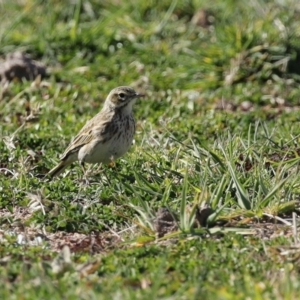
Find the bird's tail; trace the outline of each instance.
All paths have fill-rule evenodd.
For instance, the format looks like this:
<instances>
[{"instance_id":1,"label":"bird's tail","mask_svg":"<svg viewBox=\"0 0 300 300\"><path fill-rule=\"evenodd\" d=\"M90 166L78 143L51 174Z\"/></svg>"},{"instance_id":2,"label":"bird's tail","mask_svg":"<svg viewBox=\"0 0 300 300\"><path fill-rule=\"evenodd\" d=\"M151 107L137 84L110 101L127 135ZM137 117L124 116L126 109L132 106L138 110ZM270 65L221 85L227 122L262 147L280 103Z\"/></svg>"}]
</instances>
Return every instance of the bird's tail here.
<instances>
[{"instance_id":1,"label":"bird's tail","mask_svg":"<svg viewBox=\"0 0 300 300\"><path fill-rule=\"evenodd\" d=\"M66 160L62 161L56 166L47 173L46 177L51 178L51 179L61 174L65 169L65 168L69 166L72 162L68 161L69 160Z\"/></svg>"}]
</instances>

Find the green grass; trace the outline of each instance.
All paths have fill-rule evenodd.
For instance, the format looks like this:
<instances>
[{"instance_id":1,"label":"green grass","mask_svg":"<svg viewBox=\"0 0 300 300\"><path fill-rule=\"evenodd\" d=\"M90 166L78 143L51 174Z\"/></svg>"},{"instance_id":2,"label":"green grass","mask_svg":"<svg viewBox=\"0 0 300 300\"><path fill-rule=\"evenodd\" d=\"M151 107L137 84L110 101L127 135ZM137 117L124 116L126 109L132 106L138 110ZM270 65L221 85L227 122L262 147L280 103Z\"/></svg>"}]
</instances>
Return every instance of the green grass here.
<instances>
[{"instance_id":1,"label":"green grass","mask_svg":"<svg viewBox=\"0 0 300 300\"><path fill-rule=\"evenodd\" d=\"M212 6L209 1L117 1L42 1L5 1L1 2L0 55L20 50L28 53L48 66L50 76L38 84L18 80L0 88L0 132L2 138L0 168L0 293L3 299L109 299L299 299L299 259L298 238L292 216L299 211L300 181L299 170L299 96L300 72L299 67L300 37L299 6L297 0L275 1L218 1ZM41 176L52 168L71 139L89 118L99 111L108 92L118 85L130 85L147 95L135 105L137 131L133 148L113 166L94 167L88 186L82 183L82 169L75 164L67 170L68 174L52 181L40 180ZM154 224L156 212L166 206L176 218L176 230L159 239ZM198 9L205 9L211 23L204 28L191 21ZM205 205L212 213L204 226L199 226L199 214ZM36 120L24 121L31 113Z\"/></svg>"}]
</instances>

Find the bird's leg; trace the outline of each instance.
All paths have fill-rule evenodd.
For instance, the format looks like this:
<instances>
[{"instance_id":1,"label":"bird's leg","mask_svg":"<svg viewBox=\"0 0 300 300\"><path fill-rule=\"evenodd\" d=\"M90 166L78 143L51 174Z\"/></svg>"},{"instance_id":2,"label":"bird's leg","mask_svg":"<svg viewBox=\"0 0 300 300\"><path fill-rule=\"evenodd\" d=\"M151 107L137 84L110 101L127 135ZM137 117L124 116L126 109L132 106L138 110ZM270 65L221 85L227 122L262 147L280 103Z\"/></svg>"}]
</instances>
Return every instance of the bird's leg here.
<instances>
[{"instance_id":1,"label":"bird's leg","mask_svg":"<svg viewBox=\"0 0 300 300\"><path fill-rule=\"evenodd\" d=\"M102 172L106 178L107 183L110 185L111 185L111 183L108 176L107 175L105 168L106 170L105 166L102 170Z\"/></svg>"},{"instance_id":2,"label":"bird's leg","mask_svg":"<svg viewBox=\"0 0 300 300\"><path fill-rule=\"evenodd\" d=\"M84 163L85 162L81 161L79 163L83 171L83 174L82 179L85 185L89 185L88 175L89 173L90 168L88 166L87 170L84 165Z\"/></svg>"},{"instance_id":3,"label":"bird's leg","mask_svg":"<svg viewBox=\"0 0 300 300\"><path fill-rule=\"evenodd\" d=\"M116 165L114 157L113 156L110 158L111 160L108 164L107 166L110 168L114 169L115 167L116 169ZM107 177L107 172L106 174L105 169L103 169L103 172L109 185L111 185L111 183L108 176Z\"/></svg>"},{"instance_id":4,"label":"bird's leg","mask_svg":"<svg viewBox=\"0 0 300 300\"><path fill-rule=\"evenodd\" d=\"M105 170L106 169L105 166L101 163L100 163L96 170L96 174L95 172L96 175L100 174L100 179L102 184L104 184L106 181L106 183L110 184L109 178L106 173ZM104 179L103 176L103 175L105 176L105 180L102 179Z\"/></svg>"}]
</instances>

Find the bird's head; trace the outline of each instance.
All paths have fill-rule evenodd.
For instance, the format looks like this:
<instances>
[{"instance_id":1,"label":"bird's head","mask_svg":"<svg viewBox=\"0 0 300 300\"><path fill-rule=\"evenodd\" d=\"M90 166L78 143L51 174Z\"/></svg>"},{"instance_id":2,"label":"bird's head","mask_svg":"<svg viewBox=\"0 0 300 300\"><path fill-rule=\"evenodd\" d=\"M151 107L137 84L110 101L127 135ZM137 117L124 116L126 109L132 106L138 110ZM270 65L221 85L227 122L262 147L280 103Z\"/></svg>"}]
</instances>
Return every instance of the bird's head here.
<instances>
[{"instance_id":1,"label":"bird's head","mask_svg":"<svg viewBox=\"0 0 300 300\"><path fill-rule=\"evenodd\" d=\"M131 111L132 107L133 103L134 104L136 99L142 96L142 95L136 92L133 88L125 86L121 86L114 89L110 92L105 102L105 105L112 109L124 109L130 111Z\"/></svg>"}]
</instances>

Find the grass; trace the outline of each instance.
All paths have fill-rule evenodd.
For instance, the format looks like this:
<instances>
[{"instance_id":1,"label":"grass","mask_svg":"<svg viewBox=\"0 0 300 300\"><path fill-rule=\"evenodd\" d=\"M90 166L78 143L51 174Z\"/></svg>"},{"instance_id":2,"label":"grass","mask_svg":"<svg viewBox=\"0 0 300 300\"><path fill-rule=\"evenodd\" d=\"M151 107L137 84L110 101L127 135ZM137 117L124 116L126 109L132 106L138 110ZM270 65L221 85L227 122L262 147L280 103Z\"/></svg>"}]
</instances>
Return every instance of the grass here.
<instances>
[{"instance_id":1,"label":"grass","mask_svg":"<svg viewBox=\"0 0 300 300\"><path fill-rule=\"evenodd\" d=\"M28 53L48 66L49 76L40 82L14 81L0 88L1 159L0 172L0 293L3 299L45 299L95 299L119 298L126 299L299 299L299 239L295 217L299 210L299 82L299 4L296 0L276 1L216 1L213 7L209 1L122 1L73 1L67 5L60 1L32 1L1 1L0 55L20 50ZM113 166L95 166L88 186L81 182L82 170L76 163L59 180L45 181L39 178L52 168L71 139L87 120L100 110L108 92L118 85L131 85L147 96L135 106L137 129L133 148ZM159 210L167 208L172 214L169 224L173 231L161 237L155 224ZM205 17L197 20L195 13L201 9Z\"/></svg>"}]
</instances>

